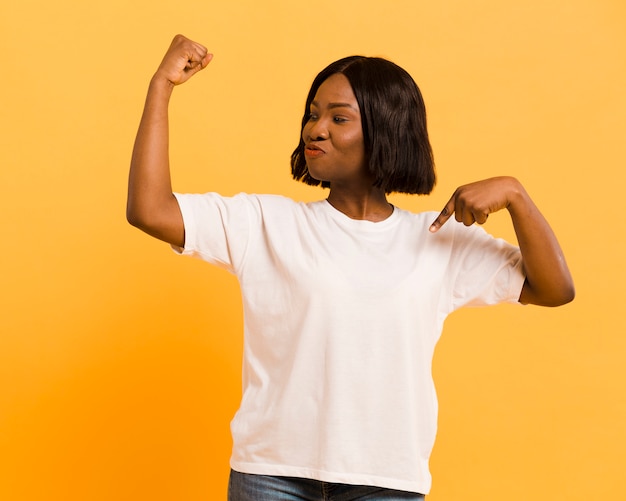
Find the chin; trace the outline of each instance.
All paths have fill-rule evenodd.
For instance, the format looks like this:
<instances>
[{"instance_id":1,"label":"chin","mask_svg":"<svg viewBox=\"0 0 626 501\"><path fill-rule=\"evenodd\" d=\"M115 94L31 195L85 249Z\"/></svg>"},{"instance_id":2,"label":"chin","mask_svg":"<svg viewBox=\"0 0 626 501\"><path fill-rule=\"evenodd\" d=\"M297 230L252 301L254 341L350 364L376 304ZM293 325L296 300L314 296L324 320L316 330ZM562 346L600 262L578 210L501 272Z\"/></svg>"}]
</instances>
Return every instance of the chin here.
<instances>
[{"instance_id":1,"label":"chin","mask_svg":"<svg viewBox=\"0 0 626 501\"><path fill-rule=\"evenodd\" d=\"M325 177L318 172L315 172L315 170L312 170L307 166L308 173L310 177L317 181L322 182L329 182Z\"/></svg>"}]
</instances>

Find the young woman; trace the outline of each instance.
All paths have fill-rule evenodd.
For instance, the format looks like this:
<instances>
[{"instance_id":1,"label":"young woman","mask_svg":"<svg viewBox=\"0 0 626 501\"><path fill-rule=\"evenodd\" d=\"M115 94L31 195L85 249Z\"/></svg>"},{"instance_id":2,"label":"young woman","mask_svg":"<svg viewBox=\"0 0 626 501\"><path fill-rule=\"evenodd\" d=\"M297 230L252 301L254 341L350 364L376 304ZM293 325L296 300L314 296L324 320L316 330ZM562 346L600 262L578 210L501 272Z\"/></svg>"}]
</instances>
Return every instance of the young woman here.
<instances>
[{"instance_id":1,"label":"young woman","mask_svg":"<svg viewBox=\"0 0 626 501\"><path fill-rule=\"evenodd\" d=\"M204 46L177 35L151 81L131 163L127 215L130 223L188 255L193 255L227 269L238 277L243 294L244 316L243 398L232 424L233 444L229 500L370 500L423 499L432 484L427 464L436 433L437 403L431 375L432 355L446 316L461 306L514 302L556 306L573 300L574 285L555 235L520 183L512 177L491 178L458 188L440 213L414 214L392 206L385 197L392 192L427 194L434 188L435 176L422 97L412 78L401 68L381 58L349 57L332 63L317 76L307 97L299 143L291 158L293 178L330 189L326 200L302 204L283 197L264 195L173 194L170 181L168 151L168 102L173 89L207 66L212 57ZM520 247L492 238L480 226L492 212L505 209L510 213Z\"/></svg>"}]
</instances>

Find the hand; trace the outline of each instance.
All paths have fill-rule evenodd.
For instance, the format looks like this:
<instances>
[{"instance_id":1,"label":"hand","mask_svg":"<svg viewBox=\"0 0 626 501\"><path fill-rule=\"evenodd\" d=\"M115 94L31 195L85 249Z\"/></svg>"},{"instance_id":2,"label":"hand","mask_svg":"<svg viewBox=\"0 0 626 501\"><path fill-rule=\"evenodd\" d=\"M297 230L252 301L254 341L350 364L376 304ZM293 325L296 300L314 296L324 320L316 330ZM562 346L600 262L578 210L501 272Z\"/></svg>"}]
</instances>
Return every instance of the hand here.
<instances>
[{"instance_id":1,"label":"hand","mask_svg":"<svg viewBox=\"0 0 626 501\"><path fill-rule=\"evenodd\" d=\"M521 185L514 177L495 177L459 187L454 193L442 211L429 228L433 233L439 230L444 223L454 214L457 221L469 226L474 223L483 224L487 221L489 214L509 207L514 195L519 194L523 189Z\"/></svg>"},{"instance_id":2,"label":"hand","mask_svg":"<svg viewBox=\"0 0 626 501\"><path fill-rule=\"evenodd\" d=\"M162 77L174 86L184 83L196 73L206 67L214 56L208 52L207 48L198 43L192 41L181 35L177 35L173 40L154 77Z\"/></svg>"},{"instance_id":3,"label":"hand","mask_svg":"<svg viewBox=\"0 0 626 501\"><path fill-rule=\"evenodd\" d=\"M529 303L548 306L558 306L573 300L575 293L573 281L555 234L520 182L511 177L497 177L473 183L459 187L430 227L431 232L437 232L446 221L454 214L457 221L469 226L474 223L483 224L491 213L504 209L509 210L521 253L526 279L519 299L524 305Z\"/></svg>"}]
</instances>

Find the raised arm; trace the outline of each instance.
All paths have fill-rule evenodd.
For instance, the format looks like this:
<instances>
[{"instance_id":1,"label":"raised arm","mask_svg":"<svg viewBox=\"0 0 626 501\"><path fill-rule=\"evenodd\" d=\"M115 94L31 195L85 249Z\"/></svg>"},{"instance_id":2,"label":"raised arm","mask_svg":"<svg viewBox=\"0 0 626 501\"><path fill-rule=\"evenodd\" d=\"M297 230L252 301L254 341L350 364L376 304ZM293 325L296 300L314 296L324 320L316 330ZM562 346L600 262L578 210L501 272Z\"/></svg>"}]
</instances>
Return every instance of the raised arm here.
<instances>
[{"instance_id":1,"label":"raised arm","mask_svg":"<svg viewBox=\"0 0 626 501\"><path fill-rule=\"evenodd\" d=\"M130 224L157 238L179 247L184 246L185 237L182 216L177 202L172 192L169 163L169 140L168 109L170 97L174 87L185 82L196 73L206 67L212 58L205 47L178 34L173 40L165 56L150 83L143 113L137 134L132 155L129 179L127 205L127 218Z\"/></svg>"},{"instance_id":2,"label":"raised arm","mask_svg":"<svg viewBox=\"0 0 626 501\"><path fill-rule=\"evenodd\" d=\"M474 223L482 224L486 222L488 215L499 210L507 209L511 216L521 252L526 279L519 299L521 303L548 306L558 306L573 300L575 294L573 281L560 246L552 229L519 181L511 177L497 177L463 186L457 189L431 227L431 232L435 232L454 214L456 220L468 226Z\"/></svg>"}]
</instances>

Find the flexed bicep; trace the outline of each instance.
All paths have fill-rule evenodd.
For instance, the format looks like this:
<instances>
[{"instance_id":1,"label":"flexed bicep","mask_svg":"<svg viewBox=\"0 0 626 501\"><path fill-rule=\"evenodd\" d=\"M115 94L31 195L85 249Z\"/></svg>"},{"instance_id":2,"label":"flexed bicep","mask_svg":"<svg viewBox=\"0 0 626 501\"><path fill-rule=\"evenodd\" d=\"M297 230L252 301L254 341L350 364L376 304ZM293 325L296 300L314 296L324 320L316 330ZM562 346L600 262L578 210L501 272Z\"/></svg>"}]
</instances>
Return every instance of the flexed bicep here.
<instances>
[{"instance_id":1,"label":"flexed bicep","mask_svg":"<svg viewBox=\"0 0 626 501\"><path fill-rule=\"evenodd\" d=\"M157 70L151 80L132 155L128 186L127 219L133 225L153 236L179 247L184 245L184 223L178 203L172 191L169 158L169 125L168 112L169 102L174 86L185 82L209 63L213 57L205 47L178 34L172 42Z\"/></svg>"}]
</instances>

